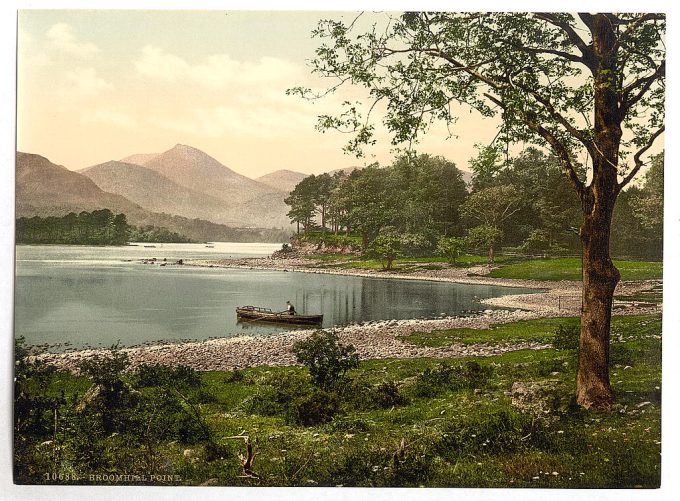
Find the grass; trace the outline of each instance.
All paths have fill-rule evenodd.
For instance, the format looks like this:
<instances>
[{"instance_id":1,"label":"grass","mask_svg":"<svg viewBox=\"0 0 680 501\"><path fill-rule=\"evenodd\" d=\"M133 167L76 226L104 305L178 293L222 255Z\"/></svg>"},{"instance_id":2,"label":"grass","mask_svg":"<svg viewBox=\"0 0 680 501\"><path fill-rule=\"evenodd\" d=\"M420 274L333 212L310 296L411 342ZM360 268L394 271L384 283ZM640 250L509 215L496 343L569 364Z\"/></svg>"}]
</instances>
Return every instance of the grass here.
<instances>
[{"instance_id":1,"label":"grass","mask_svg":"<svg viewBox=\"0 0 680 501\"><path fill-rule=\"evenodd\" d=\"M450 266L464 268L487 263L489 258L485 256L465 254L456 259L456 263L451 264L447 262L446 258L437 256L421 257L405 257L394 260L392 267L392 272L403 273L409 273L415 271L426 269L441 269ZM331 263L318 265L324 267L330 267L340 269L355 269L382 270L384 262L379 259L335 253L328 254L316 254L308 256L311 259L322 262L329 262ZM513 257L507 256L497 256L496 262L503 263L513 259Z\"/></svg>"},{"instance_id":2,"label":"grass","mask_svg":"<svg viewBox=\"0 0 680 501\"><path fill-rule=\"evenodd\" d=\"M195 485L209 480L216 485L255 486L313 486L542 487L585 488L639 487L652 488L659 485L660 449L661 315L613 317L611 381L618 400L613 412L583 412L569 406L578 363L575 350L522 350L484 358L450 359L392 359L363 361L359 368L351 371L352 389L343 400L341 412L329 423L308 427L291 424L282 413L260 405L279 389L285 377L307 386L307 369L300 367L258 367L235 372L203 372L203 390L214 397L199 405L200 412L217 439L219 454L210 454L205 444L164 443L162 448L164 472L180 475L175 485ZM531 339L549 342L557 324L578 322L575 317L537 320L494 326L486 330L457 329L409 336L404 342L437 347L452 342L480 342L497 343ZM419 384L425 371L437 371L442 362L455 365L468 361L478 362L490 375L476 388L441 385L430 397L419 396ZM508 392L515 381L555 385L554 408L540 419L513 406ZM408 404L381 409L371 405L370 395L362 399L362 388L372 388L385 381L397 381L400 393L408 398ZM253 468L260 478L246 478L241 475L239 454L245 454L244 441L229 437L249 435L256 453ZM81 393L89 385L82 377L64 376L57 385L68 394ZM124 455L127 451L116 449L110 453Z\"/></svg>"},{"instance_id":3,"label":"grass","mask_svg":"<svg viewBox=\"0 0 680 501\"><path fill-rule=\"evenodd\" d=\"M581 280L581 258L555 258L553 259L538 259L524 260L508 264L492 271L489 276L496 278L528 279L554 281L561 280ZM623 260L613 260L620 272L622 280L637 280L660 279L662 275L662 262Z\"/></svg>"},{"instance_id":4,"label":"grass","mask_svg":"<svg viewBox=\"0 0 680 501\"><path fill-rule=\"evenodd\" d=\"M554 331L560 324L571 325L577 325L580 319L573 317L558 317L553 318L522 321L506 324L491 325L488 329L479 329L463 328L444 330L438 330L430 332L416 332L401 339L406 343L421 346L439 347L454 344L463 344L486 343L495 344L519 341L531 341L547 343L552 340Z\"/></svg>"},{"instance_id":5,"label":"grass","mask_svg":"<svg viewBox=\"0 0 680 501\"><path fill-rule=\"evenodd\" d=\"M576 281L581 280L581 259L572 257L562 258L534 259L513 256L497 255L494 262L501 267L492 270L488 276L496 278L529 279L547 281L572 280ZM392 272L405 274L426 269L441 269L451 266L463 268L487 264L488 256L466 254L458 258L455 264L449 264L445 258L436 256L399 258L393 262ZM324 268L378 270L383 270L383 260L338 253L319 253L307 257L319 263L315 266ZM621 278L628 281L658 279L662 279L662 261L613 260L621 274ZM641 302L654 302L654 298L640 298Z\"/></svg>"}]
</instances>

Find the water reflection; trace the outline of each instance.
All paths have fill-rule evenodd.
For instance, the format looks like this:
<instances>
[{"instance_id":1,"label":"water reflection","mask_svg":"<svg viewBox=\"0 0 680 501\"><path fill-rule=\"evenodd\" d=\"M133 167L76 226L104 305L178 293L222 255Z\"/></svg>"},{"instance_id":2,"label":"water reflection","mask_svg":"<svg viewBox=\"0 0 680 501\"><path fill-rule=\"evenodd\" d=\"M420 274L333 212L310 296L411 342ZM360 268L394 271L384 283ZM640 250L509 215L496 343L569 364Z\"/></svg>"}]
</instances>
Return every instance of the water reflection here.
<instances>
[{"instance_id":1,"label":"water reflection","mask_svg":"<svg viewBox=\"0 0 680 501\"><path fill-rule=\"evenodd\" d=\"M29 344L58 343L62 347L109 346L118 341L123 345L231 336L242 334L273 333L294 329L295 326L236 322L235 307L242 305L264 306L278 312L284 310L286 300L290 300L301 314L324 314L323 327L373 320L433 317L458 314L464 311L480 308L478 299L526 291L522 289L423 281L350 277L333 275L234 269L146 266L133 262L76 264L69 260L68 265L40 260L18 260L15 299L15 331L17 336L24 335Z\"/></svg>"}]
</instances>

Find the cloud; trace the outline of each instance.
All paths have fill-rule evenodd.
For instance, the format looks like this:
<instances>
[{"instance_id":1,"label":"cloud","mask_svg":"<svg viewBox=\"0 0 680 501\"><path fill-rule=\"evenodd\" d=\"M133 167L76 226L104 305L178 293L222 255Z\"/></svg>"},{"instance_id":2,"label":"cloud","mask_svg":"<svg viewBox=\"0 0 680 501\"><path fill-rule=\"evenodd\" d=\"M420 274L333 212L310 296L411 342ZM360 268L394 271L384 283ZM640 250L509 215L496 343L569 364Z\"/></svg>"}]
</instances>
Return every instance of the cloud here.
<instances>
[{"instance_id":1,"label":"cloud","mask_svg":"<svg viewBox=\"0 0 680 501\"><path fill-rule=\"evenodd\" d=\"M190 73L190 67L188 63L182 59L169 53L165 53L162 49L149 45L142 48L142 53L140 58L134 62L138 72L146 76L153 77L169 81L173 81L186 76Z\"/></svg>"},{"instance_id":2,"label":"cloud","mask_svg":"<svg viewBox=\"0 0 680 501\"><path fill-rule=\"evenodd\" d=\"M91 56L99 52L99 48L94 43L79 41L75 35L71 26L65 23L56 23L45 33L52 47L60 51L83 58Z\"/></svg>"},{"instance_id":3,"label":"cloud","mask_svg":"<svg viewBox=\"0 0 680 501\"><path fill-rule=\"evenodd\" d=\"M77 68L70 71L66 74L66 78L70 85L71 89L75 89L79 94L87 96L93 96L105 91L113 90L115 86L98 76L96 70L93 68Z\"/></svg>"},{"instance_id":4,"label":"cloud","mask_svg":"<svg viewBox=\"0 0 680 501\"><path fill-rule=\"evenodd\" d=\"M216 138L226 136L251 137L266 139L277 137L287 137L292 139L313 129L315 118L294 109L275 108L267 105L262 105L255 107L221 106L193 110L181 119L174 118L157 118L151 122L156 126L198 136L204 136Z\"/></svg>"},{"instance_id":5,"label":"cloud","mask_svg":"<svg viewBox=\"0 0 680 501\"><path fill-rule=\"evenodd\" d=\"M82 115L82 120L86 122L97 123L101 123L113 125L124 128L133 126L135 124L135 120L128 115L119 111L107 108L96 108L98 109L84 111Z\"/></svg>"},{"instance_id":6,"label":"cloud","mask_svg":"<svg viewBox=\"0 0 680 501\"><path fill-rule=\"evenodd\" d=\"M266 85L273 82L294 82L302 73L300 67L285 60L271 57L265 57L253 62L236 60L225 54L219 54L208 56L196 64L192 64L184 59L152 45L148 45L143 48L140 56L134 63L139 73L145 76L152 77L168 81L184 80L210 88L216 89L234 85Z\"/></svg>"}]
</instances>

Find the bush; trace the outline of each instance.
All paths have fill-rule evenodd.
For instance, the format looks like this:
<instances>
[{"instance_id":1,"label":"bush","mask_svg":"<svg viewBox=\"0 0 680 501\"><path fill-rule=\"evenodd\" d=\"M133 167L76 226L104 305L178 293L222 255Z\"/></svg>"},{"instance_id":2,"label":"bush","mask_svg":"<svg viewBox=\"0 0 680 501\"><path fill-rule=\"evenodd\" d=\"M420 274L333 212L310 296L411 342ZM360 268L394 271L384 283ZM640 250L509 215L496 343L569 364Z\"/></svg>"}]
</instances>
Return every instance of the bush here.
<instances>
[{"instance_id":1,"label":"bush","mask_svg":"<svg viewBox=\"0 0 680 501\"><path fill-rule=\"evenodd\" d=\"M447 258L448 262L452 264L455 264L457 258L465 252L466 242L464 238L458 237L442 237L438 242L436 251L438 255Z\"/></svg>"},{"instance_id":2,"label":"bush","mask_svg":"<svg viewBox=\"0 0 680 501\"><path fill-rule=\"evenodd\" d=\"M313 384L322 389L329 390L337 386L348 370L358 367L359 361L353 345L339 345L337 334L333 332L315 331L308 339L296 342L293 347L298 362L308 367Z\"/></svg>"},{"instance_id":3,"label":"bush","mask_svg":"<svg viewBox=\"0 0 680 501\"><path fill-rule=\"evenodd\" d=\"M187 387L196 387L201 385L201 379L199 374L193 369L189 367L181 365L176 367L172 367L159 364L141 364L136 370L132 379L137 387L155 387L167 385Z\"/></svg>"},{"instance_id":4,"label":"bush","mask_svg":"<svg viewBox=\"0 0 680 501\"><path fill-rule=\"evenodd\" d=\"M557 349L573 350L579 348L580 326L576 325L567 325L559 324L554 333L553 347Z\"/></svg>"},{"instance_id":5,"label":"bush","mask_svg":"<svg viewBox=\"0 0 680 501\"><path fill-rule=\"evenodd\" d=\"M238 370L228 371L225 375L223 379L224 383L233 383L242 382L246 379L243 371L236 369Z\"/></svg>"},{"instance_id":6,"label":"bush","mask_svg":"<svg viewBox=\"0 0 680 501\"><path fill-rule=\"evenodd\" d=\"M396 383L392 381L383 381L373 392L373 400L377 406L384 409L408 404L408 399L399 392L399 389Z\"/></svg>"},{"instance_id":7,"label":"bush","mask_svg":"<svg viewBox=\"0 0 680 501\"><path fill-rule=\"evenodd\" d=\"M330 422L340 409L340 403L337 394L318 389L315 389L310 393L298 398L291 403L288 414L288 421L297 424L304 426L313 426Z\"/></svg>"},{"instance_id":8,"label":"bush","mask_svg":"<svg viewBox=\"0 0 680 501\"><path fill-rule=\"evenodd\" d=\"M272 388L264 388L254 395L244 401L242 407L246 412L269 416L286 413L292 401L301 397L308 393L310 387L307 379L303 378L296 374L276 374L271 377L266 379L262 384L267 386L271 385Z\"/></svg>"}]
</instances>

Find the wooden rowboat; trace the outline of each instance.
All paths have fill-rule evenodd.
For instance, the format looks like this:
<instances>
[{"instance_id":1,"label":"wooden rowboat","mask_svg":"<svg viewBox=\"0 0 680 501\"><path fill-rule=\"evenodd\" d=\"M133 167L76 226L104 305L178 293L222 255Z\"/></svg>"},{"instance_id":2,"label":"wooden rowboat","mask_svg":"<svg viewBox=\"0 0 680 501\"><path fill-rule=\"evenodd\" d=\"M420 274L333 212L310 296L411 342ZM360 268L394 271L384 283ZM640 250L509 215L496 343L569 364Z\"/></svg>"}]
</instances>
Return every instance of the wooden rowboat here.
<instances>
[{"instance_id":1,"label":"wooden rowboat","mask_svg":"<svg viewBox=\"0 0 680 501\"><path fill-rule=\"evenodd\" d=\"M323 319L323 315L291 315L286 312L274 312L270 309L252 306L243 306L236 308L237 319L241 320L257 321L279 323L305 325L318 325L322 323Z\"/></svg>"}]
</instances>

